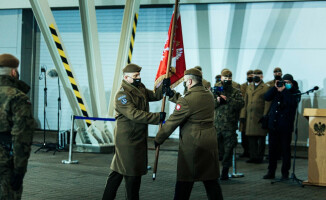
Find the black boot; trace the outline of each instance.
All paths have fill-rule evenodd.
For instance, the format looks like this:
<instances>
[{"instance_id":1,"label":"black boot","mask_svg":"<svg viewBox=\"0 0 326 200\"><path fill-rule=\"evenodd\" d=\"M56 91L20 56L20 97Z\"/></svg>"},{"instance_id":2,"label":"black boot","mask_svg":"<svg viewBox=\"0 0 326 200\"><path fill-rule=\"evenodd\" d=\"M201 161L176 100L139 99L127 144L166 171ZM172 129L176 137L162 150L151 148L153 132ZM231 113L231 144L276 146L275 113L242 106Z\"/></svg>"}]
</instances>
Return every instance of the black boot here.
<instances>
[{"instance_id":1,"label":"black boot","mask_svg":"<svg viewBox=\"0 0 326 200\"><path fill-rule=\"evenodd\" d=\"M263 175L263 179L274 179L275 177L275 171L274 173L270 171L268 171L268 172L264 177Z\"/></svg>"},{"instance_id":2,"label":"black boot","mask_svg":"<svg viewBox=\"0 0 326 200\"><path fill-rule=\"evenodd\" d=\"M229 178L228 174L229 168L227 167L223 167L221 175L220 180L228 180Z\"/></svg>"}]
</instances>

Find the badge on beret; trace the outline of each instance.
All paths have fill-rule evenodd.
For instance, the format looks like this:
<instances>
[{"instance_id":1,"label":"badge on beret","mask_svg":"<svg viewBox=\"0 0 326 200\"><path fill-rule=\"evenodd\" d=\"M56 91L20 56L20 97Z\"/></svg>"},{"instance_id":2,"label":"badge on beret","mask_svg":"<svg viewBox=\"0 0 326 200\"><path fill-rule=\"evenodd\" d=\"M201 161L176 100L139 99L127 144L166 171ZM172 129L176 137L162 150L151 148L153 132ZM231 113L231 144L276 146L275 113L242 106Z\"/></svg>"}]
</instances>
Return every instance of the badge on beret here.
<instances>
[{"instance_id":1,"label":"badge on beret","mask_svg":"<svg viewBox=\"0 0 326 200\"><path fill-rule=\"evenodd\" d=\"M180 111L179 110L181 109L181 105L179 104L176 105L176 110Z\"/></svg>"}]
</instances>

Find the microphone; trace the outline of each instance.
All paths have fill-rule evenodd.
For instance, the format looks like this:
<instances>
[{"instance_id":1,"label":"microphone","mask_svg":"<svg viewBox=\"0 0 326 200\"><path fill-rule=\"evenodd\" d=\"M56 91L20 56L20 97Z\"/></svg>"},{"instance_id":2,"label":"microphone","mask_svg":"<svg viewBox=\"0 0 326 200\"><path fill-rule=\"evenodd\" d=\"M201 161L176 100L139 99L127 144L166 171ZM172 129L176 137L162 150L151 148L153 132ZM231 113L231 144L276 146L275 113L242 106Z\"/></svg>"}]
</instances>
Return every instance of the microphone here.
<instances>
[{"instance_id":1,"label":"microphone","mask_svg":"<svg viewBox=\"0 0 326 200\"><path fill-rule=\"evenodd\" d=\"M54 78L58 77L58 74L56 69L54 67L53 69L47 70L47 75L52 78Z\"/></svg>"},{"instance_id":2,"label":"microphone","mask_svg":"<svg viewBox=\"0 0 326 200\"><path fill-rule=\"evenodd\" d=\"M44 77L42 73L45 73L46 71L46 70L42 64L41 68L41 72L39 76L39 80L42 80Z\"/></svg>"},{"instance_id":3,"label":"microphone","mask_svg":"<svg viewBox=\"0 0 326 200\"><path fill-rule=\"evenodd\" d=\"M316 85L315 87L307 91L308 92L312 92L319 89L318 85L317 87Z\"/></svg>"}]
</instances>

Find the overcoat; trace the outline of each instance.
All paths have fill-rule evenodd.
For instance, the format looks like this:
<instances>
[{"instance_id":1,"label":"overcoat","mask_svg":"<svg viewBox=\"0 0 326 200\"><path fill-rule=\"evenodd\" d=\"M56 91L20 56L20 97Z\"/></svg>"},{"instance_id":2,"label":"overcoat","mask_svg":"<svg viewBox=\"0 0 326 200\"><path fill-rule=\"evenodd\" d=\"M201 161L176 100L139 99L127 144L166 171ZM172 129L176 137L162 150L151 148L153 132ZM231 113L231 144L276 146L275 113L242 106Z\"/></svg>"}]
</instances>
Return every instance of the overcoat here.
<instances>
[{"instance_id":1,"label":"overcoat","mask_svg":"<svg viewBox=\"0 0 326 200\"><path fill-rule=\"evenodd\" d=\"M219 176L219 171L218 150L217 137L214 125L213 126L214 112L214 101L213 94L202 85L195 85L183 96L177 98L175 109L173 113L159 131L155 139L157 143L162 144L173 132L180 125L179 148L177 170L177 181L200 181L217 179Z\"/></svg>"},{"instance_id":2,"label":"overcoat","mask_svg":"<svg viewBox=\"0 0 326 200\"><path fill-rule=\"evenodd\" d=\"M151 90L146 89L142 83L139 87L136 87L123 80L120 88L115 97L116 125L114 134L115 148L115 153L111 165L111 169L123 175L130 176L140 176L147 173L147 164L148 160L147 151L148 124L159 124L160 120L160 113L149 113L149 101L157 101L162 99L162 91L159 87L155 93Z\"/></svg>"},{"instance_id":3,"label":"overcoat","mask_svg":"<svg viewBox=\"0 0 326 200\"><path fill-rule=\"evenodd\" d=\"M258 122L262 119L262 117L267 115L270 107L270 102L266 101L265 102L264 95L268 90L270 86L262 82L255 88L255 86L253 85L248 86L247 91L245 97L245 105L241 112L240 118L245 118L246 120L246 135L249 136L266 136L268 131L268 130L262 128L262 124Z\"/></svg>"}]
</instances>

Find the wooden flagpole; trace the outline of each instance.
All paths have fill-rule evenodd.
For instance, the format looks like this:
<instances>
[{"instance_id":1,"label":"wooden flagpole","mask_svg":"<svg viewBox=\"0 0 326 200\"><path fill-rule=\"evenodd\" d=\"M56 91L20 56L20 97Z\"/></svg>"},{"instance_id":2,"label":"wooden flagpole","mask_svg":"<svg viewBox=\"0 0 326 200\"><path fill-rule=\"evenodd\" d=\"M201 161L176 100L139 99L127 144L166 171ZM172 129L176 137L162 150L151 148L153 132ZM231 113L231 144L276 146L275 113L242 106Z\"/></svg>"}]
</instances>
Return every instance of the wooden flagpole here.
<instances>
[{"instance_id":1,"label":"wooden flagpole","mask_svg":"<svg viewBox=\"0 0 326 200\"><path fill-rule=\"evenodd\" d=\"M175 0L175 5L173 19L171 31L170 35L170 39L169 50L167 66L166 71L165 78L169 78L169 73L171 65L172 56L173 48L174 37L175 31L175 26L178 16L178 14L179 0ZM156 149L155 155L155 159L153 171L153 180L157 179L156 178L156 175L158 162L160 146L157 146ZM164 94L162 102L161 112L164 112L165 108L166 96L166 94ZM163 124L161 121L159 128L161 128Z\"/></svg>"}]
</instances>

